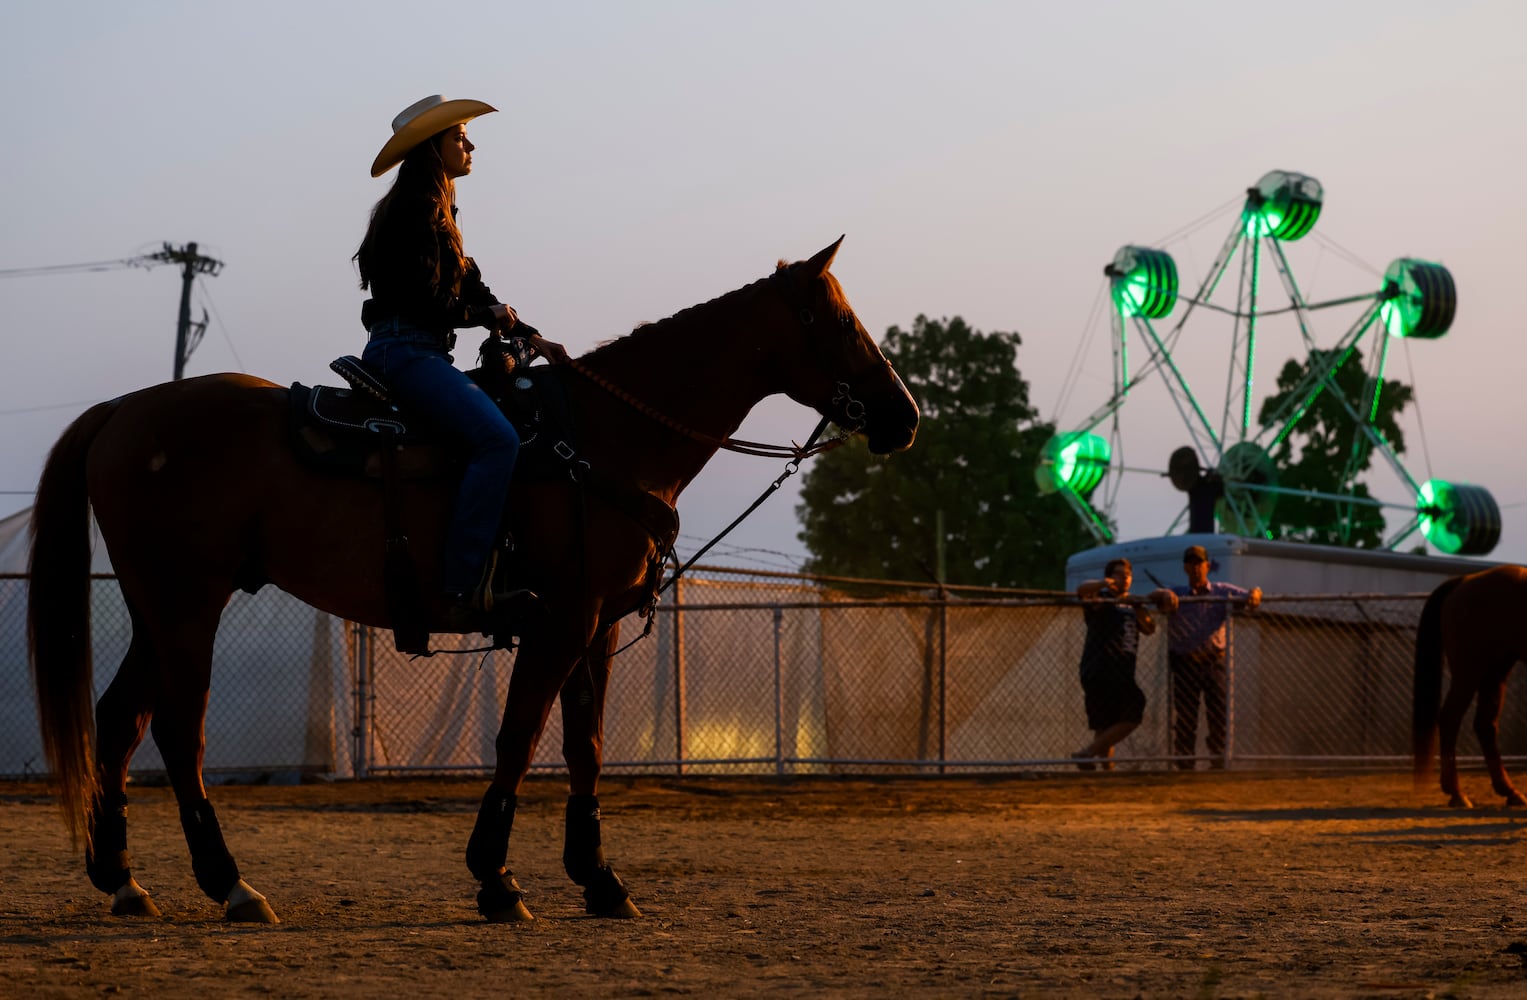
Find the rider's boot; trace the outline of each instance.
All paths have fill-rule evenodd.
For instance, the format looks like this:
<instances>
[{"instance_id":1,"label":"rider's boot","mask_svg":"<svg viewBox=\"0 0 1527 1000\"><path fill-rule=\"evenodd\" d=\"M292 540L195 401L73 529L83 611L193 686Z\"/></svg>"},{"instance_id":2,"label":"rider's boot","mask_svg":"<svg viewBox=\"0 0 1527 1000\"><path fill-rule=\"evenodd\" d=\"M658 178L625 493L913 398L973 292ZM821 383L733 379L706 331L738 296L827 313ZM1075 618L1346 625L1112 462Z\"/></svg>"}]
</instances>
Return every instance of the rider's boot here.
<instances>
[{"instance_id":1,"label":"rider's boot","mask_svg":"<svg viewBox=\"0 0 1527 1000\"><path fill-rule=\"evenodd\" d=\"M512 536L505 535L504 540L490 551L485 564L482 578L472 597L472 607L487 616L497 618L516 613L539 601L538 595L530 589L511 586L506 578L511 577L509 555L513 550Z\"/></svg>"}]
</instances>

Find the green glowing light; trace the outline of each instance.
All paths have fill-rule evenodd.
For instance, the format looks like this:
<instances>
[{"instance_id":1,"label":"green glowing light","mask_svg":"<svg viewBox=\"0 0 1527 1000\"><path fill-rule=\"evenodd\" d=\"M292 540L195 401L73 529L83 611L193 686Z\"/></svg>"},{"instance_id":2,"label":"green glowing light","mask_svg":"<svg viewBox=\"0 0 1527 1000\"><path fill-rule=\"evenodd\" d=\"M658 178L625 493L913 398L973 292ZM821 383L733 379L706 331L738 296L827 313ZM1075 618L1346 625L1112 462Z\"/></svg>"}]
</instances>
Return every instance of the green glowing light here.
<instances>
[{"instance_id":1,"label":"green glowing light","mask_svg":"<svg viewBox=\"0 0 1527 1000\"><path fill-rule=\"evenodd\" d=\"M1318 180L1305 175L1284 171L1270 171L1249 193L1243 216L1246 236L1250 238L1269 236L1282 241L1295 241L1311 231L1319 217L1323 203L1323 189Z\"/></svg>"},{"instance_id":2,"label":"green glowing light","mask_svg":"<svg viewBox=\"0 0 1527 1000\"><path fill-rule=\"evenodd\" d=\"M1433 479L1424 483L1418 492L1416 505L1420 530L1429 543L1446 554L1482 555L1492 551L1499 540L1501 529L1500 511L1492 496L1482 487Z\"/></svg>"},{"instance_id":3,"label":"green glowing light","mask_svg":"<svg viewBox=\"0 0 1527 1000\"><path fill-rule=\"evenodd\" d=\"M1389 336L1429 339L1441 337L1450 327L1456 311L1456 287L1449 271L1441 265L1417 259L1404 258L1393 261L1385 272L1382 296L1386 296L1380 307L1380 318Z\"/></svg>"},{"instance_id":4,"label":"green glowing light","mask_svg":"<svg viewBox=\"0 0 1527 1000\"><path fill-rule=\"evenodd\" d=\"M1173 258L1166 252L1143 247L1127 246L1120 249L1105 270L1111 281L1111 293L1117 308L1126 316L1140 316L1150 319L1160 319L1170 314L1178 298L1178 272Z\"/></svg>"},{"instance_id":5,"label":"green glowing light","mask_svg":"<svg viewBox=\"0 0 1527 1000\"><path fill-rule=\"evenodd\" d=\"M1106 439L1096 434L1074 432L1054 436L1046 443L1036 470L1036 482L1042 493L1049 494L1069 490L1083 496L1090 494L1106 474L1111 457L1111 447Z\"/></svg>"}]
</instances>

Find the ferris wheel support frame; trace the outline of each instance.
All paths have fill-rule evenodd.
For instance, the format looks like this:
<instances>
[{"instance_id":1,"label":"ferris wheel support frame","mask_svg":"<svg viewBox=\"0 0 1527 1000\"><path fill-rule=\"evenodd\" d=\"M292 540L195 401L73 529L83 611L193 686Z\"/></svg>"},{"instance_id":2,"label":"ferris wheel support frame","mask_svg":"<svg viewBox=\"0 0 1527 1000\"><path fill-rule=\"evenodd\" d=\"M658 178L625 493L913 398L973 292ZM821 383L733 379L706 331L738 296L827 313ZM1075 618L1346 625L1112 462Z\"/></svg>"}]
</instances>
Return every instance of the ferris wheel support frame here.
<instances>
[{"instance_id":1,"label":"ferris wheel support frame","mask_svg":"<svg viewBox=\"0 0 1527 1000\"><path fill-rule=\"evenodd\" d=\"M1271 496L1287 493L1337 504L1333 526L1343 541L1350 539L1358 509L1406 506L1359 495L1280 488L1271 456L1326 391L1352 425L1352 443L1337 479L1337 489L1353 489L1376 451L1416 498L1407 523L1382 543L1390 549L1420 529L1431 544L1448 553L1481 554L1490 551L1500 536L1499 507L1485 488L1433 478L1419 486L1377 424L1392 338L1436 339L1448 331L1456 311L1456 287L1450 273L1440 264L1406 256L1391 262L1378 292L1308 304L1281 245L1310 233L1321 213L1324 191L1314 177L1272 170L1250 189L1239 215L1193 297L1178 295L1176 265L1167 252L1137 245L1124 246L1104 272L1112 279L1114 394L1075 431L1057 435L1046 448L1036 475L1044 492L1062 492L1099 539L1111 539L1105 515L1088 500L1123 447L1119 412L1132 390L1157 368L1191 439L1186 483L1204 475L1194 455L1214 461L1210 471L1223 481L1218 514L1243 534L1270 534ZM1223 412L1218 433L1172 354L1186 323L1200 305L1234 317ZM1252 423L1260 319L1293 311L1307 356L1306 369L1278 409L1254 433ZM1315 309L1372 302L1331 350L1318 347L1307 315ZM1335 376L1377 321L1386 336L1370 356L1363 386L1354 400L1339 387ZM1262 309L1264 255L1276 271L1291 305L1281 309ZM1208 302L1228 271L1238 250L1243 252L1234 310ZM1129 369L1129 319L1149 351L1146 361L1133 376ZM1164 319L1180 301L1187 306L1164 338L1150 321ZM1092 431L1112 417L1112 444ZM1119 489L1116 478L1101 510L1111 510ZM1174 453L1172 479L1179 488L1179 464Z\"/></svg>"}]
</instances>

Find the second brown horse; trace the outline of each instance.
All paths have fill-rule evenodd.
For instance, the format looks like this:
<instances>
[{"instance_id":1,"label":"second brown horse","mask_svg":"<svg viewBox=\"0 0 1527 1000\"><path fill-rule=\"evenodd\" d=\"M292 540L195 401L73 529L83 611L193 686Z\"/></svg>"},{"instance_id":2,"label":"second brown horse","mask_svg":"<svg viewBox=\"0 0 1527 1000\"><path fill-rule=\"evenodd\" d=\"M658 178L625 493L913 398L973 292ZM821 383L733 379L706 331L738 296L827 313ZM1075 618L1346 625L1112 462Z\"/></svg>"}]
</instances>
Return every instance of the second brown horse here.
<instances>
[{"instance_id":1,"label":"second brown horse","mask_svg":"<svg viewBox=\"0 0 1527 1000\"><path fill-rule=\"evenodd\" d=\"M1429 778L1435 739L1440 729L1440 784L1453 807L1469 808L1472 804L1459 785L1456 757L1457 738L1464 713L1477 700L1473 725L1494 789L1511 806L1527 805L1527 800L1514 788L1503 765L1497 729L1508 676L1515 663L1527 656L1527 567L1504 565L1445 581L1433 591L1424 606L1417 632L1413 705L1413 754L1415 778L1418 786ZM1441 698L1443 655L1452 678L1445 698Z\"/></svg>"}]
</instances>

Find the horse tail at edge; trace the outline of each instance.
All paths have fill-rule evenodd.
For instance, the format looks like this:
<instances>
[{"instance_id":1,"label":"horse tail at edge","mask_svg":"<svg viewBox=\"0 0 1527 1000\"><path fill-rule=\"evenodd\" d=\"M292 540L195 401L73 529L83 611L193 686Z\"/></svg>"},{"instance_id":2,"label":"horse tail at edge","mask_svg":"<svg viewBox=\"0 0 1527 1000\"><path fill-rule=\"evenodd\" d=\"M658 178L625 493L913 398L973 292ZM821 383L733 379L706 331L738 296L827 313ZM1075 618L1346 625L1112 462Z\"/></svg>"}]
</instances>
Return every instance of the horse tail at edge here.
<instances>
[{"instance_id":1,"label":"horse tail at edge","mask_svg":"<svg viewBox=\"0 0 1527 1000\"><path fill-rule=\"evenodd\" d=\"M93 406L70 425L51 450L40 479L31 516L27 632L42 744L59 788L60 803L72 842L78 842L81 832L89 839L88 815L100 790L93 755L93 692L90 613L90 576L91 554L90 505L86 477L86 459L94 439L116 410L115 400Z\"/></svg>"},{"instance_id":2,"label":"horse tail at edge","mask_svg":"<svg viewBox=\"0 0 1527 1000\"><path fill-rule=\"evenodd\" d=\"M1442 684L1442 652L1441 613L1446 600L1462 580L1461 576L1447 579L1431 593L1423 607L1417 629L1415 648L1415 669L1413 695L1413 770L1415 783L1419 788L1429 780L1437 726Z\"/></svg>"}]
</instances>

